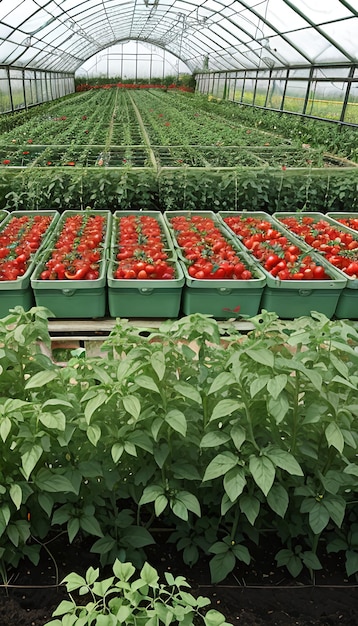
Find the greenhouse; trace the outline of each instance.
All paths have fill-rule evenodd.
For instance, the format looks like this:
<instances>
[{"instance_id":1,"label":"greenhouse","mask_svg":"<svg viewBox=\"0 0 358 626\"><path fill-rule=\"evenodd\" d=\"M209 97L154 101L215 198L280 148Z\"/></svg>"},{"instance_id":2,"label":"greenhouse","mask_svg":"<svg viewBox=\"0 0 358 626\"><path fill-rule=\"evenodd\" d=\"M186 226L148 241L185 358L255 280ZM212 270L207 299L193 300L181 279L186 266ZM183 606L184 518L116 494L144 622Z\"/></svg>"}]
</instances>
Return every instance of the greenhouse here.
<instances>
[{"instance_id":1,"label":"greenhouse","mask_svg":"<svg viewBox=\"0 0 358 626\"><path fill-rule=\"evenodd\" d=\"M354 0L4 0L0 1L0 626L269 626L351 626L358 623L358 64L358 3Z\"/></svg>"}]
</instances>

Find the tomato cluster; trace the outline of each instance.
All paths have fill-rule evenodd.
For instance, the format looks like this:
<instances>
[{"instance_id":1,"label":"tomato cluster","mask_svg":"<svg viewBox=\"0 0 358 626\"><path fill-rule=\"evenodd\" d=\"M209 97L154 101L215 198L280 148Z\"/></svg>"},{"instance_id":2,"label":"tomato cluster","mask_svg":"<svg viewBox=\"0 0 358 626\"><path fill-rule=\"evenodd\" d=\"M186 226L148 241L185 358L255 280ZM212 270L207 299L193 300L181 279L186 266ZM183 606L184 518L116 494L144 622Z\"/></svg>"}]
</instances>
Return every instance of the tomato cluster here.
<instances>
[{"instance_id":1,"label":"tomato cluster","mask_svg":"<svg viewBox=\"0 0 358 626\"><path fill-rule=\"evenodd\" d=\"M352 278L358 278L358 238L351 233L342 229L323 218L316 220L311 216L289 216L280 218L281 222L294 233L304 239L306 243L319 252L324 254L325 259Z\"/></svg>"},{"instance_id":2,"label":"tomato cluster","mask_svg":"<svg viewBox=\"0 0 358 626\"><path fill-rule=\"evenodd\" d=\"M352 217L348 218L335 218L339 223L352 229L358 231L358 217Z\"/></svg>"},{"instance_id":3,"label":"tomato cluster","mask_svg":"<svg viewBox=\"0 0 358 626\"><path fill-rule=\"evenodd\" d=\"M283 280L325 280L330 278L322 265L316 263L310 255L295 244L282 232L274 227L271 221L259 217L238 215L224 217L224 221L235 234L239 236L246 248L250 250L263 267L273 276Z\"/></svg>"},{"instance_id":4,"label":"tomato cluster","mask_svg":"<svg viewBox=\"0 0 358 626\"><path fill-rule=\"evenodd\" d=\"M164 280L172 280L175 276L175 268L168 255L168 243L159 222L154 216L130 214L118 217L117 240L118 251L116 254L117 264L113 275L115 279Z\"/></svg>"},{"instance_id":5,"label":"tomato cluster","mask_svg":"<svg viewBox=\"0 0 358 626\"><path fill-rule=\"evenodd\" d=\"M190 277L197 279L234 279L249 280L253 278L252 273L243 261L239 258L238 251L233 247L228 239L211 217L196 215L188 216L182 215L170 217L169 221L175 232L175 237L184 257L189 264L188 271Z\"/></svg>"},{"instance_id":6,"label":"tomato cluster","mask_svg":"<svg viewBox=\"0 0 358 626\"><path fill-rule=\"evenodd\" d=\"M65 219L53 250L40 275L41 280L95 280L99 278L100 268L99 264L103 253L102 246L104 241L106 222L106 216L99 214L83 214L79 213L70 216Z\"/></svg>"},{"instance_id":7,"label":"tomato cluster","mask_svg":"<svg viewBox=\"0 0 358 626\"><path fill-rule=\"evenodd\" d=\"M0 281L7 281L15 280L24 275L34 254L39 248L45 234L52 221L52 215L47 216L38 214L33 216L24 215L20 216L14 216L8 221L0 235Z\"/></svg>"}]
</instances>

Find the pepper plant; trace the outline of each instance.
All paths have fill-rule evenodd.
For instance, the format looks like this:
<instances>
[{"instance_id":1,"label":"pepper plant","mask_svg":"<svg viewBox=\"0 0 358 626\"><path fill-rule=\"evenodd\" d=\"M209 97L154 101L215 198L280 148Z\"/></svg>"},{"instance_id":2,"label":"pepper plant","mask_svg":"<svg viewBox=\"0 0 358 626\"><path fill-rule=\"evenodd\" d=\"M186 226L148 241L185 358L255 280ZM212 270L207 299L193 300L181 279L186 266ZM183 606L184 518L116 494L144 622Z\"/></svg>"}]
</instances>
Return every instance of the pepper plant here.
<instances>
[{"instance_id":1,"label":"pepper plant","mask_svg":"<svg viewBox=\"0 0 358 626\"><path fill-rule=\"evenodd\" d=\"M242 335L230 321L223 327L209 316L196 314L163 323L157 331L135 328L120 318L103 346L105 357L89 358L75 354L63 367L54 363L49 352L45 310L35 309L26 314L18 308L0 322L1 355L0 452L3 463L0 473L0 556L4 569L26 555L35 560L48 534L66 533L71 544L77 536L92 539L91 551L99 555L102 566L118 559L142 567L146 559L146 546L156 542L155 527L171 528L170 538L190 566L205 554L209 558L212 582L221 581L236 568L252 562L253 552L263 548L272 533L280 539L275 561L296 577L304 567L312 573L322 567L322 557L327 551L342 550L346 558L347 575L358 573L358 556L355 543L358 428L357 388L358 334L355 325L346 320L332 321L317 313L286 323L266 311L251 319L252 331Z\"/></svg>"}]
</instances>

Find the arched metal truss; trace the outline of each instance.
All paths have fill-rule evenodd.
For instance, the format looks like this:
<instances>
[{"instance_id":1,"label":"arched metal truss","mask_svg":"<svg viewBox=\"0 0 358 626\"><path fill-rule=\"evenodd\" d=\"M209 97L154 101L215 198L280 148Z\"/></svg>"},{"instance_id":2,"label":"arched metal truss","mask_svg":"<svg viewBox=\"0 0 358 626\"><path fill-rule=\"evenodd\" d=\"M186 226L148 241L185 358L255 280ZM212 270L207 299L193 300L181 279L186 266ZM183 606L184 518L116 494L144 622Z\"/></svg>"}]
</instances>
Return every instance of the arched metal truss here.
<instances>
[{"instance_id":1,"label":"arched metal truss","mask_svg":"<svg viewBox=\"0 0 358 626\"><path fill-rule=\"evenodd\" d=\"M0 4L0 65L29 69L73 74L85 61L100 51L119 42L137 40L160 46L183 61L193 73L204 69L212 71L245 70L278 67L353 65L358 64L358 49L356 41L358 30L358 0L328 0L312 2L308 0L70 0L2 0Z\"/></svg>"}]
</instances>

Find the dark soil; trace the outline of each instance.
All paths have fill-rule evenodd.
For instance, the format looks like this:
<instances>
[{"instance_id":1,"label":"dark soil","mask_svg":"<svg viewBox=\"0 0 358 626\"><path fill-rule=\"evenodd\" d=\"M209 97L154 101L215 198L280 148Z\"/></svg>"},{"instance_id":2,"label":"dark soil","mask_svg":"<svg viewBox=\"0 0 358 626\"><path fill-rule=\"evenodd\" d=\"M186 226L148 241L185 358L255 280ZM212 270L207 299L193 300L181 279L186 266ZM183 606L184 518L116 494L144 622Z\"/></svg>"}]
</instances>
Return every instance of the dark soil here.
<instances>
[{"instance_id":1,"label":"dark soil","mask_svg":"<svg viewBox=\"0 0 358 626\"><path fill-rule=\"evenodd\" d=\"M345 574L343 562L339 555L331 555L324 564L324 569L317 572L313 582L307 572L296 579L291 579L286 570L277 569L274 560L271 540L266 550L261 549L250 566L239 567L222 583L213 586L210 582L208 563L205 559L191 569L184 565L174 545L165 544L162 537L156 546L147 550L148 560L159 572L170 571L175 575L185 576L194 594L211 598L211 608L215 608L222 612L231 624L241 626L358 626L358 583L354 578L348 580ZM52 612L62 599L67 599L66 589L56 583L73 570L82 575L90 565L97 567L98 563L87 546L78 542L70 546L61 538L50 545L52 558L44 550L39 566L22 563L16 571L9 572L8 588L0 588L0 626L42 626L51 619Z\"/></svg>"}]
</instances>

